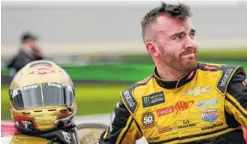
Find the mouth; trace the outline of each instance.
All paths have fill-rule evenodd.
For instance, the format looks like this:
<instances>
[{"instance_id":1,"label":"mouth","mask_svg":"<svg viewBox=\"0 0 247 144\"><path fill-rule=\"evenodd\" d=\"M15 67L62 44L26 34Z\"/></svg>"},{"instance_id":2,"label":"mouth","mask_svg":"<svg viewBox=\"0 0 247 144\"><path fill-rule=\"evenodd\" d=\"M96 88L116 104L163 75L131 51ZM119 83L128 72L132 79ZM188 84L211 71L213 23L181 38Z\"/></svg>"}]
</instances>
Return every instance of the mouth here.
<instances>
[{"instance_id":1,"label":"mouth","mask_svg":"<svg viewBox=\"0 0 247 144\"><path fill-rule=\"evenodd\" d=\"M189 60L190 58L191 60L196 58L196 57L195 53L189 53L191 54L187 54Z\"/></svg>"},{"instance_id":2,"label":"mouth","mask_svg":"<svg viewBox=\"0 0 247 144\"><path fill-rule=\"evenodd\" d=\"M184 52L186 53L182 53L181 56L182 57L187 58L185 59L190 59L191 60L196 59L196 53L194 52Z\"/></svg>"}]
</instances>

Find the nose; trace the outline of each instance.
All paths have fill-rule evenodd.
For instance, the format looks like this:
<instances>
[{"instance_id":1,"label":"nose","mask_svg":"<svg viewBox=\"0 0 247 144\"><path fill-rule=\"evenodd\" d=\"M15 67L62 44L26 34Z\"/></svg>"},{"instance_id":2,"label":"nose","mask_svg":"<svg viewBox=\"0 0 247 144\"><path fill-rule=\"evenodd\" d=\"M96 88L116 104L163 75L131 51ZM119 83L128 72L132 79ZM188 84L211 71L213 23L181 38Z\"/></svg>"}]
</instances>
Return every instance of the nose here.
<instances>
[{"instance_id":1,"label":"nose","mask_svg":"<svg viewBox=\"0 0 247 144\"><path fill-rule=\"evenodd\" d=\"M190 37L189 35L188 35L185 40L184 44L184 48L187 49L193 49L197 48L197 43L195 39Z\"/></svg>"}]
</instances>

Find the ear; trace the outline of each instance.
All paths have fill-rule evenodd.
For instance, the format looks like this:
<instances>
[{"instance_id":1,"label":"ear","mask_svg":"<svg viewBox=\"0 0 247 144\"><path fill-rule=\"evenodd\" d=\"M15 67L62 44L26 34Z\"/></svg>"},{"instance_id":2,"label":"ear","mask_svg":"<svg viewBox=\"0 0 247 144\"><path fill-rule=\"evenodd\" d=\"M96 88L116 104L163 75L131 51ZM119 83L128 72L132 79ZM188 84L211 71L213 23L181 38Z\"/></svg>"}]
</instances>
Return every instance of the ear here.
<instances>
[{"instance_id":1,"label":"ear","mask_svg":"<svg viewBox=\"0 0 247 144\"><path fill-rule=\"evenodd\" d=\"M153 42L149 41L151 42L148 42L144 45L146 45L146 48L148 52L151 56L159 56L159 53L156 46Z\"/></svg>"}]
</instances>

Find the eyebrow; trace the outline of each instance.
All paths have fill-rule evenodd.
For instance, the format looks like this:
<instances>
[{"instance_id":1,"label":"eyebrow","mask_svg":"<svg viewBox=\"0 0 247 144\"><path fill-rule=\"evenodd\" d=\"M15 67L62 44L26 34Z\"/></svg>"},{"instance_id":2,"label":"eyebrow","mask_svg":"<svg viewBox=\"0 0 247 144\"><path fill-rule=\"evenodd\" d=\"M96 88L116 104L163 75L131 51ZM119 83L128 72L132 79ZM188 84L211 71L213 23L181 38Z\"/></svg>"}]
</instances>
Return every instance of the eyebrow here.
<instances>
[{"instance_id":1,"label":"eyebrow","mask_svg":"<svg viewBox=\"0 0 247 144\"><path fill-rule=\"evenodd\" d=\"M191 32L195 33L196 31L196 30L192 28L190 32Z\"/></svg>"},{"instance_id":2,"label":"eyebrow","mask_svg":"<svg viewBox=\"0 0 247 144\"><path fill-rule=\"evenodd\" d=\"M175 33L170 36L170 38L172 38L176 36L180 35L184 33L184 31L180 31L180 32Z\"/></svg>"},{"instance_id":3,"label":"eyebrow","mask_svg":"<svg viewBox=\"0 0 247 144\"><path fill-rule=\"evenodd\" d=\"M170 36L172 38L175 36L180 35L184 33L184 31L180 31L180 32L175 33ZM195 33L196 31L196 30L192 28L190 31L191 32Z\"/></svg>"}]
</instances>

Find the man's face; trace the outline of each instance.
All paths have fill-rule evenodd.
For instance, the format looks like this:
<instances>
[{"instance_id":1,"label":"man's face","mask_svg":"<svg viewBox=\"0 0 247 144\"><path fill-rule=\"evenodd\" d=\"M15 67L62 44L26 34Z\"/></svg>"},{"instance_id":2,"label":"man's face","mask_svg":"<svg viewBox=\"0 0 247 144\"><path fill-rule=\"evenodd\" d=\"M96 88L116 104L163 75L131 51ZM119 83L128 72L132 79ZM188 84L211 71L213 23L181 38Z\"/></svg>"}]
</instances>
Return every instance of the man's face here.
<instances>
[{"instance_id":1,"label":"man's face","mask_svg":"<svg viewBox=\"0 0 247 144\"><path fill-rule=\"evenodd\" d=\"M155 36L153 45L155 49L156 53L150 54L154 57L156 57L173 69L184 72L189 72L196 68L197 66L198 49L196 41L194 37L195 35L195 31L192 24L191 19L187 17L183 20L176 18L169 17L165 15L161 15L157 17L157 21L154 25L153 23L153 28L155 31Z\"/></svg>"},{"instance_id":2,"label":"man's face","mask_svg":"<svg viewBox=\"0 0 247 144\"><path fill-rule=\"evenodd\" d=\"M32 39L28 40L25 40L23 44L27 46L28 48L33 49L36 47L36 43L35 40L30 40Z\"/></svg>"}]
</instances>

